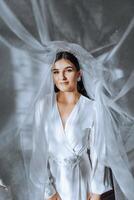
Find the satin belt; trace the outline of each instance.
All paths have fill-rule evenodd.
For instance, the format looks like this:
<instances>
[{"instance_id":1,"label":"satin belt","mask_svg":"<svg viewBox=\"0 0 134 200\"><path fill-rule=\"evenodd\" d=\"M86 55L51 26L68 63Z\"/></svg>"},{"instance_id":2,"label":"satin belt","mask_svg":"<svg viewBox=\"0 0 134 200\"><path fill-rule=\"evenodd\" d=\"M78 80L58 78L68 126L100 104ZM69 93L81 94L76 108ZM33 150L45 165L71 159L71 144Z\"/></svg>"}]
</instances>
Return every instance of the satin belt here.
<instances>
[{"instance_id":1,"label":"satin belt","mask_svg":"<svg viewBox=\"0 0 134 200\"><path fill-rule=\"evenodd\" d=\"M81 156L77 155L75 155L71 157L67 158L60 158L51 153L49 153L49 158L51 161L55 161L57 164L65 166L72 166L72 167L79 164L83 156L83 153Z\"/></svg>"}]
</instances>

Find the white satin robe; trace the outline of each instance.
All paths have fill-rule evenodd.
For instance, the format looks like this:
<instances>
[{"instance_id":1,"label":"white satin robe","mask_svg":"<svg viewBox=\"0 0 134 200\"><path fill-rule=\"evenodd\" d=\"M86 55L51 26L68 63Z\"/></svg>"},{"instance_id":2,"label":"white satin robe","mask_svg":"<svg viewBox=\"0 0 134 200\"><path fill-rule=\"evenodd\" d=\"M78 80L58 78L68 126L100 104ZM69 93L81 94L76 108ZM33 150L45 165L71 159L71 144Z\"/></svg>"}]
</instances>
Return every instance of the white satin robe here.
<instances>
[{"instance_id":1,"label":"white satin robe","mask_svg":"<svg viewBox=\"0 0 134 200\"><path fill-rule=\"evenodd\" d=\"M80 97L78 101L74 107L67 120L64 129L63 127L55 95L53 110L48 109L49 111L47 114L47 122L45 126L45 135L47 142L48 146L47 146L49 154L48 159L48 170L47 168L48 176L48 180L46 180L44 199L47 199L53 196L57 190L62 200L87 200L87 193L90 192L100 194L107 191L111 189L111 182L108 169L104 166L98 162L93 143L94 127L94 101L89 99L82 95ZM90 149L90 159L87 153L87 149ZM48 98L48 102L50 102Z\"/></svg>"}]
</instances>

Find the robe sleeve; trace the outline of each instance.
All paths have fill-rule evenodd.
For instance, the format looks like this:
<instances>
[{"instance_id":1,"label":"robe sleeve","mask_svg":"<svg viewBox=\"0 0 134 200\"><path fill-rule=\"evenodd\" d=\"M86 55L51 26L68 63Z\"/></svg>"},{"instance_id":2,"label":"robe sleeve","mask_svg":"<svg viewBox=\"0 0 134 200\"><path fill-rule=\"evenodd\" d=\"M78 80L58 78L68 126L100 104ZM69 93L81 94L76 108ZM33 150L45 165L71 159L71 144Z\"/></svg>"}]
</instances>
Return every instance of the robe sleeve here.
<instances>
[{"instance_id":1,"label":"robe sleeve","mask_svg":"<svg viewBox=\"0 0 134 200\"><path fill-rule=\"evenodd\" d=\"M51 198L55 193L56 195L56 190L53 183L53 179L50 169L49 160L47 160L47 176L48 174L45 186L45 190L44 195L45 200Z\"/></svg>"},{"instance_id":2,"label":"robe sleeve","mask_svg":"<svg viewBox=\"0 0 134 200\"><path fill-rule=\"evenodd\" d=\"M90 188L91 193L100 194L100 195L110 190L112 190L112 183L110 175L110 169L99 162L96 151L94 144L94 139L95 129L94 124L90 133L89 141L90 151L90 158L92 167L91 171Z\"/></svg>"},{"instance_id":3,"label":"robe sleeve","mask_svg":"<svg viewBox=\"0 0 134 200\"><path fill-rule=\"evenodd\" d=\"M35 113L34 118L36 134L38 139L36 139L37 142L39 138L39 142L36 145L39 152L37 152L41 154L41 152L45 151L41 156L44 161L39 164L41 165L39 170L43 172L41 173L45 172L44 190L44 200L46 200L52 197L56 192L56 190L53 183L53 178L51 174L49 163L48 148L48 146L46 141L45 130L43 133L45 138L45 140L43 140L43 138L41 134L39 133L42 133L42 130L44 130L42 125L43 113L43 109L44 101L37 102L35 108ZM45 150L40 150L44 147L42 146L45 146ZM45 167L47 168L43 170L41 169ZM45 142L42 142L43 141Z\"/></svg>"}]
</instances>

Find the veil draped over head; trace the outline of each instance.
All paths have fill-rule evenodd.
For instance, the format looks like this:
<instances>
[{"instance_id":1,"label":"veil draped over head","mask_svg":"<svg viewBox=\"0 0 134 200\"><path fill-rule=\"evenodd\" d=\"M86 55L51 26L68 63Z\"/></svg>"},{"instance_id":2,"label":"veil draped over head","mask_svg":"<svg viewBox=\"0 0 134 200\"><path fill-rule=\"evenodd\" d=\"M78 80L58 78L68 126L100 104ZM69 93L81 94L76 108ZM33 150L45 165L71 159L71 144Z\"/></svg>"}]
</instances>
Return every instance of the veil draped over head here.
<instances>
[{"instance_id":1,"label":"veil draped over head","mask_svg":"<svg viewBox=\"0 0 134 200\"><path fill-rule=\"evenodd\" d=\"M23 154L25 168L26 172L28 188L28 200L36 199L41 200L43 199L44 186L46 177L46 162L48 154L46 146L46 141L44 135L43 128L47 114L47 105L42 105L44 109L39 109L44 111L41 116L35 111L43 98L50 93L51 97L51 105L53 105L54 95L54 86L51 72L51 68L55 59L56 53L60 51L68 51L74 54L78 59L82 72L82 77L85 88L89 97L93 98L95 101L95 106L96 110L95 121L96 130L95 135L95 146L99 161L112 169L116 199L120 200L127 199L133 199L134 183L134 133L134 110L133 106L134 94L133 88L134 84L133 80L134 76L133 66L134 62L133 55L128 55L127 52L129 48L134 49L133 41L134 31L134 17L132 20L122 38L112 51L96 59L86 50L79 45L74 43L70 43L62 41L49 41L44 27L43 17L44 15L38 5L37 1L31 1L40 38L41 43L35 39L21 23L17 17L13 13L3 0L0 0L0 15L3 21L16 37L16 42L18 39L21 45L17 46L17 42L13 44L13 41L1 35L1 40L8 45L14 45L15 47L29 51L32 60L35 60L43 64L43 73L39 88L35 98L32 101L24 121L16 134L20 135L21 147ZM37 125L32 122L36 118Z\"/></svg>"}]
</instances>

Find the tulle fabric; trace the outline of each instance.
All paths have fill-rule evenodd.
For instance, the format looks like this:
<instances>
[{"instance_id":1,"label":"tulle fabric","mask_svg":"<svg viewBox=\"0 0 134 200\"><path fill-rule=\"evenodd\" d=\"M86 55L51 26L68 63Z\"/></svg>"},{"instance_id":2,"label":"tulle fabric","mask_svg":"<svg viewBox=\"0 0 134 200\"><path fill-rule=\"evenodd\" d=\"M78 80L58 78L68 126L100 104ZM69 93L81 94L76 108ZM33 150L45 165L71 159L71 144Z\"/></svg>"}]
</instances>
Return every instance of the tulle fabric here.
<instances>
[{"instance_id":1,"label":"tulle fabric","mask_svg":"<svg viewBox=\"0 0 134 200\"><path fill-rule=\"evenodd\" d=\"M46 141L42 130L47 114L47 107L44 108L45 112L40 115L35 116L35 111L38 106L39 101L47 95L51 93L51 102L53 102L54 96L53 80L51 74L51 68L54 62L55 56L58 51L64 50L72 52L78 59L80 63L84 85L89 96L95 100L96 108L96 115L95 122L96 126L95 137L95 144L99 161L112 169L116 198L116 200L129 199L127 200L133 199L134 183L133 171L134 167L134 120L133 99L134 101L133 90L134 83L133 80L134 75L133 68L133 56L125 54L128 48L133 48L132 44L134 29L134 19L132 19L128 28L120 41L110 53L105 56L98 59L98 61L91 56L90 53L80 46L76 44L59 41L49 41L47 29L47 22L45 27L44 24L44 19L46 23L44 12L36 1L31 1L34 15L41 42L35 39L21 23L21 22L14 14L3 0L0 0L0 16L10 31L16 36L16 41L1 35L1 40L5 42L8 45L14 45L15 47L29 51L32 59L37 59L44 64L44 74L42 75L41 84L39 88L38 93L31 103L24 121L20 128L16 134L19 134L20 138L28 184L28 200L43 200L45 181L47 179L46 166L47 154ZM29 127L29 134L27 135L25 130ZM35 118L37 118L38 123L34 125ZM128 65L127 60L131 61L131 65Z\"/></svg>"}]
</instances>

